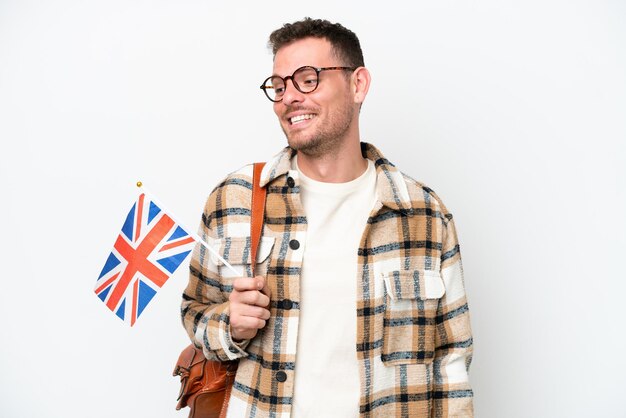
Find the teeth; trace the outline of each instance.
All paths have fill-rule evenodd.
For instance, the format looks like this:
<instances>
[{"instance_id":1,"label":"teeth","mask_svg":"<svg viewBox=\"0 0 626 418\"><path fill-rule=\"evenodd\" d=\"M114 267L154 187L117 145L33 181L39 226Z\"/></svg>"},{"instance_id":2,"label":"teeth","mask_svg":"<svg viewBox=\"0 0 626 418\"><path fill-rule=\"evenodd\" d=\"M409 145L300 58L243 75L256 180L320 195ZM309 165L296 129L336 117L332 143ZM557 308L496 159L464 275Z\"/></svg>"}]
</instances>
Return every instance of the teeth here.
<instances>
[{"instance_id":1,"label":"teeth","mask_svg":"<svg viewBox=\"0 0 626 418\"><path fill-rule=\"evenodd\" d=\"M312 119L315 116L311 114L306 114L304 115L299 115L292 118L290 120L292 124L295 124L304 120Z\"/></svg>"}]
</instances>

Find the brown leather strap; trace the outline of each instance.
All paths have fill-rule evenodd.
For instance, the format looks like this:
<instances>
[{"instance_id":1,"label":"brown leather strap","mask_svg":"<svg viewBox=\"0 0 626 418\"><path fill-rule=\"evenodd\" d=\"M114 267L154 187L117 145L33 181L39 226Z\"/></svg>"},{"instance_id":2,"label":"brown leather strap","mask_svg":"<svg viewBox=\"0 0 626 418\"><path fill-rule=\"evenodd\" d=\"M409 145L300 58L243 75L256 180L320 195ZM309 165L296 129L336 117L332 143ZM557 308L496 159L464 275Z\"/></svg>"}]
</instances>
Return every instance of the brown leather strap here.
<instances>
[{"instance_id":1,"label":"brown leather strap","mask_svg":"<svg viewBox=\"0 0 626 418\"><path fill-rule=\"evenodd\" d=\"M236 373L236 367L232 370L227 371L226 376L226 384L224 396L224 400L220 411L219 418L225 418L227 413L229 401L233 386Z\"/></svg>"},{"instance_id":2,"label":"brown leather strap","mask_svg":"<svg viewBox=\"0 0 626 418\"><path fill-rule=\"evenodd\" d=\"M266 189L260 186L260 176L265 163L254 163L253 170L252 198L251 205L250 237L251 241L251 262L252 276L255 276L256 258L257 252L260 241L264 221L264 217L266 194ZM236 370L227 374L227 382L224 400L219 417L225 418L228 408L229 401L235 376Z\"/></svg>"},{"instance_id":3,"label":"brown leather strap","mask_svg":"<svg viewBox=\"0 0 626 418\"><path fill-rule=\"evenodd\" d=\"M253 170L252 200L251 207L251 224L250 228L251 244L251 261L252 275L255 275L256 260L258 247L262 233L264 217L266 194L266 189L261 187L260 186L261 171L266 163L254 163Z\"/></svg>"}]
</instances>

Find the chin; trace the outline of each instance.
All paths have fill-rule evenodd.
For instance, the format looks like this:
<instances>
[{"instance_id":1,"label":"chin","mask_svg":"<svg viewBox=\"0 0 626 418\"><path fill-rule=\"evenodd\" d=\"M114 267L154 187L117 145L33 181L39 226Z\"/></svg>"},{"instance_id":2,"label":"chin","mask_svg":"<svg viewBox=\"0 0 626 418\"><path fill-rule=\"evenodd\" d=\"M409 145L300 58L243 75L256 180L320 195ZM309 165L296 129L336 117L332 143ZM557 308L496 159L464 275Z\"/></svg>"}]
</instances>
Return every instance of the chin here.
<instances>
[{"instance_id":1,"label":"chin","mask_svg":"<svg viewBox=\"0 0 626 418\"><path fill-rule=\"evenodd\" d=\"M327 154L333 152L333 148L332 143L328 143L323 140L323 138L311 138L307 140L300 140L296 141L288 139L289 146L293 149L304 155L312 157L319 157Z\"/></svg>"},{"instance_id":2,"label":"chin","mask_svg":"<svg viewBox=\"0 0 626 418\"><path fill-rule=\"evenodd\" d=\"M285 133L288 143L291 148L298 150L307 147L313 140L312 138L308 138L303 136L298 133L293 133L289 134Z\"/></svg>"},{"instance_id":3,"label":"chin","mask_svg":"<svg viewBox=\"0 0 626 418\"><path fill-rule=\"evenodd\" d=\"M287 139L289 146L295 149L305 149L313 146L317 146L319 141L315 138L307 137L296 134L297 135L287 135Z\"/></svg>"}]
</instances>

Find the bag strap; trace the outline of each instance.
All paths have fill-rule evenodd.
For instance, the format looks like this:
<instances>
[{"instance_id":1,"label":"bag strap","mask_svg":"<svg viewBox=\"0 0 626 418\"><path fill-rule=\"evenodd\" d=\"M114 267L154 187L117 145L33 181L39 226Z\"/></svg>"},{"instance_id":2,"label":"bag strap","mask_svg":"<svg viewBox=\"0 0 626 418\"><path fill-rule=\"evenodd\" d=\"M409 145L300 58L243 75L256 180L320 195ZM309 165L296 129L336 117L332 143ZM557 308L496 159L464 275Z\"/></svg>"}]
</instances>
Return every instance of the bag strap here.
<instances>
[{"instance_id":1,"label":"bag strap","mask_svg":"<svg viewBox=\"0 0 626 418\"><path fill-rule=\"evenodd\" d=\"M260 186L260 181L261 173L265 163L254 163L253 170L252 200L251 205L251 220L250 225L251 247L251 260L252 276L254 276L255 272L257 252L261 237L264 219L266 193L266 189Z\"/></svg>"},{"instance_id":2,"label":"bag strap","mask_svg":"<svg viewBox=\"0 0 626 418\"><path fill-rule=\"evenodd\" d=\"M252 277L255 274L256 258L258 247L262 233L262 229L263 225L265 208L266 192L265 188L260 187L260 175L265 163L254 163L253 170L252 198L251 205L250 237L251 241L251 263ZM228 408L229 401L235 376L235 369L227 373L224 399L220 413L219 418L225 418Z\"/></svg>"}]
</instances>

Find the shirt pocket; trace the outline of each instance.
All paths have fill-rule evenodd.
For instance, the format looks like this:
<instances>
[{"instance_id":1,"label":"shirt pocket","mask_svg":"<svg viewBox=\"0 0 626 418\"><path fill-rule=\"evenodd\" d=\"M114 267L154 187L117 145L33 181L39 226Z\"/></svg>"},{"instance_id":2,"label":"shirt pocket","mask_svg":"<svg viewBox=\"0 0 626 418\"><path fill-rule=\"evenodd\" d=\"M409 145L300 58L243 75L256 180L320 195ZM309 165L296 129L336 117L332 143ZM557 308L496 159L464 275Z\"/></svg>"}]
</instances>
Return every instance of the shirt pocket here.
<instances>
[{"instance_id":1,"label":"shirt pocket","mask_svg":"<svg viewBox=\"0 0 626 418\"><path fill-rule=\"evenodd\" d=\"M440 299L445 294L445 287L439 271L429 270L410 270L408 271L395 271L383 274L385 290L385 310L383 324L383 337L382 360L385 365L418 364L424 364L431 363L434 357L437 307Z\"/></svg>"},{"instance_id":2,"label":"shirt pocket","mask_svg":"<svg viewBox=\"0 0 626 418\"><path fill-rule=\"evenodd\" d=\"M212 260L219 268L220 275L224 278L244 277L248 277L252 275L250 237L230 237L213 240L212 244L222 258L230 264L235 270L237 274L225 265L224 262L211 253ZM271 254L275 241L275 237L262 237L257 250L256 265L256 274L266 276L269 264Z\"/></svg>"}]
</instances>

